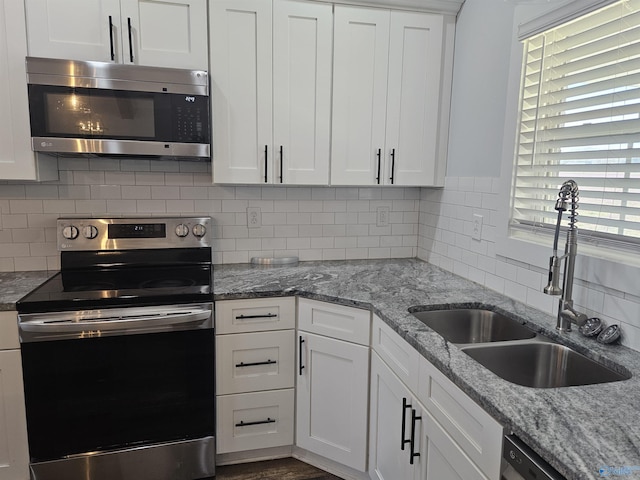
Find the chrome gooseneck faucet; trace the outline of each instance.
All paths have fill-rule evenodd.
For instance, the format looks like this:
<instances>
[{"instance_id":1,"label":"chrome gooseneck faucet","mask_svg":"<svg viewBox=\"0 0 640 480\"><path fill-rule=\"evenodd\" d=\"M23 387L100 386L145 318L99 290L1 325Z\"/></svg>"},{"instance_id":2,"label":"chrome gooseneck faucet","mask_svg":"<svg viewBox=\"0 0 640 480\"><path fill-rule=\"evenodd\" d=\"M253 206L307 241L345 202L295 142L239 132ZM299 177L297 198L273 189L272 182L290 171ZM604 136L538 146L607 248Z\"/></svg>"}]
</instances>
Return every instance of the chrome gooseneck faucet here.
<instances>
[{"instance_id":1,"label":"chrome gooseneck faucet","mask_svg":"<svg viewBox=\"0 0 640 480\"><path fill-rule=\"evenodd\" d=\"M585 314L577 312L573 307L572 297L575 261L577 250L577 213L579 197L579 191L577 183L573 180L567 180L561 186L555 208L558 212L553 248L553 254L550 258L549 275L549 284L543 289L544 293L551 295L560 295L556 329L562 332L571 332L571 322L582 326L588 318ZM567 211L567 205L570 200L569 230L568 228L564 255L558 257L558 242L563 212ZM563 287L559 288L560 266L562 259L565 260L563 280Z\"/></svg>"}]
</instances>

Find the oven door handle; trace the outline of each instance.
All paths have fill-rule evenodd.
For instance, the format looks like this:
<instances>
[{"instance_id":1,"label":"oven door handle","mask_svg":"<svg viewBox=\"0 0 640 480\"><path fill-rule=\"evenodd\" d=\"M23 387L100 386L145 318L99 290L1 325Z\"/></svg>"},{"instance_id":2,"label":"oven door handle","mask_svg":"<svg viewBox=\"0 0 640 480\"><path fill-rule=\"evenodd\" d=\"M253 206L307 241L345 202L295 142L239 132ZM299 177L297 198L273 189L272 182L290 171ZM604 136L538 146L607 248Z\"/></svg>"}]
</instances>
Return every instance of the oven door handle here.
<instances>
[{"instance_id":1,"label":"oven door handle","mask_svg":"<svg viewBox=\"0 0 640 480\"><path fill-rule=\"evenodd\" d=\"M20 323L20 329L26 332L59 334L60 333L76 333L90 331L112 331L116 330L123 331L135 330L139 332L146 330L154 331L162 327L183 326L187 324L200 324L206 322L211 316L210 310L174 313L145 315L128 317L122 316L107 318L99 318L92 320L67 320L63 319L57 320L32 320Z\"/></svg>"}]
</instances>

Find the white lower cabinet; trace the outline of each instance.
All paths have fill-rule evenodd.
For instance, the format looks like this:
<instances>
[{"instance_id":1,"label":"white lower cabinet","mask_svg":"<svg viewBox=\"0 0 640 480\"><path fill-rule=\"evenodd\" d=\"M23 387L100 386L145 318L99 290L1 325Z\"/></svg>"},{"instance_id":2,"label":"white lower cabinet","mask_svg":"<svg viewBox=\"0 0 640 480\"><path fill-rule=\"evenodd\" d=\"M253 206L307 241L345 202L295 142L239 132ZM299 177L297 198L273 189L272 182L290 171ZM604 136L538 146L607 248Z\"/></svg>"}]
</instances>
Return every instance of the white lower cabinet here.
<instances>
[{"instance_id":1,"label":"white lower cabinet","mask_svg":"<svg viewBox=\"0 0 640 480\"><path fill-rule=\"evenodd\" d=\"M300 450L335 462L329 469L348 467L350 479L368 475L372 480L500 480L503 427L379 317L366 310L303 298L297 300L297 311L294 297L216 301L217 395L217 453L223 454L295 445ZM294 331L296 312L298 332Z\"/></svg>"},{"instance_id":2,"label":"white lower cabinet","mask_svg":"<svg viewBox=\"0 0 640 480\"><path fill-rule=\"evenodd\" d=\"M297 407L296 432L297 446L364 473L367 467L368 384L370 311L299 298L298 323L298 361L296 403ZM327 336L335 328L342 339ZM356 338L367 344L354 343Z\"/></svg>"},{"instance_id":3,"label":"white lower cabinet","mask_svg":"<svg viewBox=\"0 0 640 480\"><path fill-rule=\"evenodd\" d=\"M25 403L23 387L22 370L17 327L17 319L16 312L0 312L0 480L27 480L29 476L29 460L26 424Z\"/></svg>"},{"instance_id":4,"label":"white lower cabinet","mask_svg":"<svg viewBox=\"0 0 640 480\"><path fill-rule=\"evenodd\" d=\"M266 448L292 444L294 428L294 389L288 389L232 395L218 396L217 413L217 453L227 453Z\"/></svg>"},{"instance_id":5,"label":"white lower cabinet","mask_svg":"<svg viewBox=\"0 0 640 480\"><path fill-rule=\"evenodd\" d=\"M372 479L387 480L403 479L428 480L496 480L500 479L501 451L503 432L502 426L497 422L378 317L374 316L373 327L370 397L370 449L369 474Z\"/></svg>"},{"instance_id":6,"label":"white lower cabinet","mask_svg":"<svg viewBox=\"0 0 640 480\"><path fill-rule=\"evenodd\" d=\"M216 302L216 350L217 454L223 454L283 446L294 445L294 379L295 297L282 297L265 299L233 300Z\"/></svg>"},{"instance_id":7,"label":"white lower cabinet","mask_svg":"<svg viewBox=\"0 0 640 480\"><path fill-rule=\"evenodd\" d=\"M407 411L405 407L413 404L411 392L379 357L374 351L371 358L370 412L370 431L369 474L372 479L385 480L396 480L400 479L409 480L417 478L416 473L419 463L410 464L409 445L405 442L407 431Z\"/></svg>"}]
</instances>

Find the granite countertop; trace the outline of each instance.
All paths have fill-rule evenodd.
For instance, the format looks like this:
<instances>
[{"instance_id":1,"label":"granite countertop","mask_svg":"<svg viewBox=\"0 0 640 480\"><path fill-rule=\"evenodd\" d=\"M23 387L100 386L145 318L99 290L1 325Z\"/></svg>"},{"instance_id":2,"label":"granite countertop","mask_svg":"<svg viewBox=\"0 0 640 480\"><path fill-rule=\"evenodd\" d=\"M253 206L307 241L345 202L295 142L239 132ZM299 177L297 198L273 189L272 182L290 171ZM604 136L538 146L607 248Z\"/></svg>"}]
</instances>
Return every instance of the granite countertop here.
<instances>
[{"instance_id":1,"label":"granite countertop","mask_svg":"<svg viewBox=\"0 0 640 480\"><path fill-rule=\"evenodd\" d=\"M30 271L28 272L0 272L0 311L8 311L15 310L17 301L56 273L57 272L37 271Z\"/></svg>"},{"instance_id":2,"label":"granite countertop","mask_svg":"<svg viewBox=\"0 0 640 480\"><path fill-rule=\"evenodd\" d=\"M630 380L606 384L546 389L534 389L513 384L497 377L408 313L408 307L421 305L474 307L483 306L517 316L531 328L552 338L559 339L555 329L555 318L420 260L418 259L305 262L295 266L264 267L245 264L216 266L214 273L214 300L294 295L352 306L371 309L497 420L527 443L569 480L602 478L598 470L605 466L620 468L640 466L640 353L619 345L604 346L575 332L560 338L561 342L616 369L622 367L633 375ZM17 300L51 276L53 272L0 273L0 310L13 310ZM640 477L640 470L623 471L627 478Z\"/></svg>"},{"instance_id":3,"label":"granite countertop","mask_svg":"<svg viewBox=\"0 0 640 480\"><path fill-rule=\"evenodd\" d=\"M228 265L217 267L214 274L214 300L293 295L371 309L497 420L527 443L569 480L602 478L598 470L603 467L640 467L640 353L619 345L604 346L575 332L563 336L561 342L613 367L622 366L634 375L630 380L606 384L545 389L528 388L510 383L497 377L408 313L408 308L416 305L447 306L453 304L464 307L488 306L495 310L514 314L536 331L556 339L555 318L427 263L415 259L397 260L331 262L307 262L291 267L263 267L247 265ZM627 478L640 477L640 471L632 470Z\"/></svg>"}]
</instances>

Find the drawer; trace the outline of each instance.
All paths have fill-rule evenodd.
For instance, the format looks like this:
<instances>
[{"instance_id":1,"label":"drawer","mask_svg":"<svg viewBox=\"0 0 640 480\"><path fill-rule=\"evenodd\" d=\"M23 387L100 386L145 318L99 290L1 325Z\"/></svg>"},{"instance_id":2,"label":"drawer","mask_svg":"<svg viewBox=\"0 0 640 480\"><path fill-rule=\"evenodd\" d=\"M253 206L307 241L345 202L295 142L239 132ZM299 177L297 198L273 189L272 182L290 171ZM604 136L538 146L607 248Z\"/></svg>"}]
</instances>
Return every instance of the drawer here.
<instances>
[{"instance_id":1,"label":"drawer","mask_svg":"<svg viewBox=\"0 0 640 480\"><path fill-rule=\"evenodd\" d=\"M217 396L217 454L226 453L281 446L292 445L294 433L294 389L274 391Z\"/></svg>"},{"instance_id":2,"label":"drawer","mask_svg":"<svg viewBox=\"0 0 640 480\"><path fill-rule=\"evenodd\" d=\"M409 389L416 395L418 391L418 385L420 356L419 352L412 347L397 333L376 315L373 316L371 345L376 352Z\"/></svg>"},{"instance_id":3,"label":"drawer","mask_svg":"<svg viewBox=\"0 0 640 480\"><path fill-rule=\"evenodd\" d=\"M244 333L258 331L295 329L295 297L276 297L274 298L261 298L241 300L227 300L215 302L215 321L216 333L220 334L237 333Z\"/></svg>"},{"instance_id":4,"label":"drawer","mask_svg":"<svg viewBox=\"0 0 640 480\"><path fill-rule=\"evenodd\" d=\"M466 454L483 472L488 478L500 478L500 469L502 450L503 430L502 426L428 361L424 357L420 357L419 388L418 397L429 412Z\"/></svg>"},{"instance_id":5,"label":"drawer","mask_svg":"<svg viewBox=\"0 0 640 480\"><path fill-rule=\"evenodd\" d=\"M16 349L20 348L19 339L17 317L17 313L14 311L2 311L0 314L0 350L9 349Z\"/></svg>"},{"instance_id":6,"label":"drawer","mask_svg":"<svg viewBox=\"0 0 640 480\"><path fill-rule=\"evenodd\" d=\"M217 394L230 394L272 389L290 388L294 386L295 350L295 330L225 335L216 335L216 388Z\"/></svg>"},{"instance_id":7,"label":"drawer","mask_svg":"<svg viewBox=\"0 0 640 480\"><path fill-rule=\"evenodd\" d=\"M370 327L371 311L307 299L299 297L298 306L298 328L310 333L314 333L367 346L370 344Z\"/></svg>"}]
</instances>

